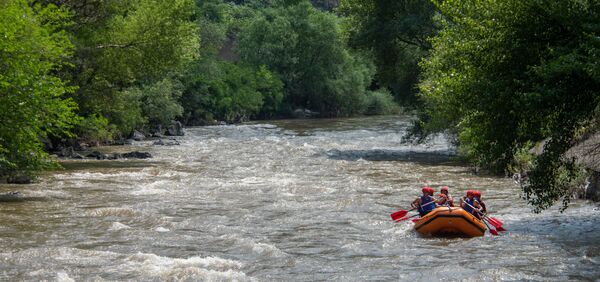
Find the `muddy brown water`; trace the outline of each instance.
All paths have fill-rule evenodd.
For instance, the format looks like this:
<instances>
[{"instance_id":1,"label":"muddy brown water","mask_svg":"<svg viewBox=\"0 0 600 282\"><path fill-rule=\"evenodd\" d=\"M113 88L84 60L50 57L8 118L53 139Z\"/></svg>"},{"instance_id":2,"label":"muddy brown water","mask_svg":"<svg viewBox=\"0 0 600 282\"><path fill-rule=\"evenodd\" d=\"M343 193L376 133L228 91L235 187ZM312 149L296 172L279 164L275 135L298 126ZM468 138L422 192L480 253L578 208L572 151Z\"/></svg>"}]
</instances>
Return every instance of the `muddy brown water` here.
<instances>
[{"instance_id":1,"label":"muddy brown water","mask_svg":"<svg viewBox=\"0 0 600 282\"><path fill-rule=\"evenodd\" d=\"M441 135L420 146L402 143L410 118L405 116L348 119L267 121L238 125L187 128L179 146L153 146L151 141L138 142L131 146L100 148L106 151L149 151L154 157L148 160L86 161L64 161L66 169L44 174L36 184L21 186L0 184L0 192L20 190L28 201L0 204L0 280L97 281L131 280L170 281L322 281L487 280L532 281L598 280L600 276L600 212L595 204L578 200L562 215L557 208L535 215L520 197L520 189L511 179L476 175L467 167L452 159L453 150ZM407 208L424 184L436 186L448 185L455 198L469 187L482 191L492 215L504 221L507 231L498 236L487 235L477 238L433 238L420 236L413 230L411 222L394 223L388 216L394 211Z\"/></svg>"}]
</instances>

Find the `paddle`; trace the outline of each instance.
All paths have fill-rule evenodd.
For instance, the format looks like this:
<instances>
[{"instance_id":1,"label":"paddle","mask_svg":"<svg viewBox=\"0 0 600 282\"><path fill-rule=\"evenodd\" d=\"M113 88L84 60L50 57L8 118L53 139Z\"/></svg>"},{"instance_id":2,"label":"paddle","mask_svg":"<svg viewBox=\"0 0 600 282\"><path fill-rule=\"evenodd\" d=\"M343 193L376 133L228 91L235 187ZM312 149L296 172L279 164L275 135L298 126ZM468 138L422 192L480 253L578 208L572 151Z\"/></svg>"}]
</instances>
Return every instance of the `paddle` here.
<instances>
[{"instance_id":1,"label":"paddle","mask_svg":"<svg viewBox=\"0 0 600 282\"><path fill-rule=\"evenodd\" d=\"M395 220L397 222L403 221L408 219L411 218L418 216L420 215L418 214L414 214L416 215L413 215L406 217Z\"/></svg>"},{"instance_id":2,"label":"paddle","mask_svg":"<svg viewBox=\"0 0 600 282\"><path fill-rule=\"evenodd\" d=\"M498 230L501 231L507 231L502 227L502 223L497 221L496 219L490 220L490 217L489 217L480 211L476 208L464 201L462 202L469 206L473 209L473 210L478 212L482 217L482 221L486 222L485 218L486 220Z\"/></svg>"},{"instance_id":3,"label":"paddle","mask_svg":"<svg viewBox=\"0 0 600 282\"><path fill-rule=\"evenodd\" d=\"M504 225L503 224L500 220L496 218L490 217L486 215L486 216L490 222L494 222L496 224L500 226Z\"/></svg>"},{"instance_id":4,"label":"paddle","mask_svg":"<svg viewBox=\"0 0 600 282\"><path fill-rule=\"evenodd\" d=\"M391 215L392 220L396 220L395 221L401 218L402 218L409 212L417 209L418 208L413 208L409 210L400 210L391 214L390 217ZM421 206L422 207L426 206L430 204L435 203L435 200Z\"/></svg>"},{"instance_id":5,"label":"paddle","mask_svg":"<svg viewBox=\"0 0 600 282\"><path fill-rule=\"evenodd\" d=\"M506 231L502 226L502 224L495 221L491 220L491 218L484 214L483 213L483 218L485 219L499 231L503 232Z\"/></svg>"},{"instance_id":6,"label":"paddle","mask_svg":"<svg viewBox=\"0 0 600 282\"><path fill-rule=\"evenodd\" d=\"M482 220L491 234L496 236L499 235L497 231L493 229L490 228L490 227L486 221L487 220Z\"/></svg>"}]
</instances>

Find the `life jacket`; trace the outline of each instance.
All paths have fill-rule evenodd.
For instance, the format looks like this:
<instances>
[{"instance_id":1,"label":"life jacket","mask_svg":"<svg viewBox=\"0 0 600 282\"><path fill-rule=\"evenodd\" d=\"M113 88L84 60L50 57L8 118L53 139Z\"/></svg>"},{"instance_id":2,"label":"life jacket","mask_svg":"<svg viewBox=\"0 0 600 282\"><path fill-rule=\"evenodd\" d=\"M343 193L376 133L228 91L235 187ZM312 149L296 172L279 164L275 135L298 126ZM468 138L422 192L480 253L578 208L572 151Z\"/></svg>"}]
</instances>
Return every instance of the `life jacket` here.
<instances>
[{"instance_id":1,"label":"life jacket","mask_svg":"<svg viewBox=\"0 0 600 282\"><path fill-rule=\"evenodd\" d=\"M445 203L444 201L443 205L446 205L451 207L454 207L453 201L451 201L446 198ZM441 193L439 198L441 199L443 198L442 195ZM447 196L450 197L450 195Z\"/></svg>"},{"instance_id":2,"label":"life jacket","mask_svg":"<svg viewBox=\"0 0 600 282\"><path fill-rule=\"evenodd\" d=\"M482 211L482 212L486 212L486 208L485 203L478 198L475 198L474 196L474 200L478 202L481 207Z\"/></svg>"},{"instance_id":3,"label":"life jacket","mask_svg":"<svg viewBox=\"0 0 600 282\"><path fill-rule=\"evenodd\" d=\"M471 200L468 197L464 199L465 204L466 205L462 208L466 211L470 213L473 213L473 208L475 199Z\"/></svg>"},{"instance_id":4,"label":"life jacket","mask_svg":"<svg viewBox=\"0 0 600 282\"><path fill-rule=\"evenodd\" d=\"M419 212L422 213L427 213L431 211L435 208L435 202L433 203L429 203L435 200L433 199L435 198L428 196L421 196L421 204L419 207ZM425 207L425 204L429 204L427 205Z\"/></svg>"}]
</instances>

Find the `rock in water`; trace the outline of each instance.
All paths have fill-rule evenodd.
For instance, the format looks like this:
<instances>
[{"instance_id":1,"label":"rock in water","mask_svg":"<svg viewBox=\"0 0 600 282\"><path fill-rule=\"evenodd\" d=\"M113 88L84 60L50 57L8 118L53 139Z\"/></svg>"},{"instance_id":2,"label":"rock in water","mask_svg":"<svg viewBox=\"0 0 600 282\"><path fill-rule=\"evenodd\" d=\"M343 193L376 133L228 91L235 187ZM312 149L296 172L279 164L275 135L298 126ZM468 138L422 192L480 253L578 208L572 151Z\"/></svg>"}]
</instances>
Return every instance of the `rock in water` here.
<instances>
[{"instance_id":1,"label":"rock in water","mask_svg":"<svg viewBox=\"0 0 600 282\"><path fill-rule=\"evenodd\" d=\"M21 193L17 191L12 191L10 192L4 193L0 193L0 202L14 202L23 201L23 197Z\"/></svg>"},{"instance_id":2,"label":"rock in water","mask_svg":"<svg viewBox=\"0 0 600 282\"><path fill-rule=\"evenodd\" d=\"M19 175L17 176L11 177L7 179L7 183L16 184L28 184L32 183L32 179L33 180L31 176L23 175Z\"/></svg>"},{"instance_id":3,"label":"rock in water","mask_svg":"<svg viewBox=\"0 0 600 282\"><path fill-rule=\"evenodd\" d=\"M138 158L143 159L148 158L152 158L151 154L147 152L146 152L132 151L134 152L125 153L121 155L125 158Z\"/></svg>"},{"instance_id":4,"label":"rock in water","mask_svg":"<svg viewBox=\"0 0 600 282\"><path fill-rule=\"evenodd\" d=\"M173 121L171 125L167 129L167 131L165 135L170 136L184 136L184 132L182 124L178 121Z\"/></svg>"}]
</instances>

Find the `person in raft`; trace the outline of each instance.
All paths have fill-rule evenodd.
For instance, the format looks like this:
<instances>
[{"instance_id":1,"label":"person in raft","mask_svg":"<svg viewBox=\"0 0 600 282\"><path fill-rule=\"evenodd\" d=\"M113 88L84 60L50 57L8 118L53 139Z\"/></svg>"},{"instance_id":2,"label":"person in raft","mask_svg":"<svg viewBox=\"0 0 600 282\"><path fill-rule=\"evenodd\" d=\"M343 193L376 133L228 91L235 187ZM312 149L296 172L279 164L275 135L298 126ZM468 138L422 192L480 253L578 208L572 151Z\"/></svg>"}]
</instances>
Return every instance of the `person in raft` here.
<instances>
[{"instance_id":1,"label":"person in raft","mask_svg":"<svg viewBox=\"0 0 600 282\"><path fill-rule=\"evenodd\" d=\"M481 192L478 190L477 190L473 192L474 194L474 199L480 206L480 210L482 213L486 213L487 211L486 206L481 197Z\"/></svg>"},{"instance_id":2,"label":"person in raft","mask_svg":"<svg viewBox=\"0 0 600 282\"><path fill-rule=\"evenodd\" d=\"M416 198L411 204L412 207L418 209L419 215L422 217L433 210L436 206L436 202L434 198L432 196L434 192L434 189L430 187L426 186L422 188L423 196L419 197Z\"/></svg>"},{"instance_id":3,"label":"person in raft","mask_svg":"<svg viewBox=\"0 0 600 282\"><path fill-rule=\"evenodd\" d=\"M453 200L452 196L449 193L449 188L446 186L442 186L440 190L440 195L439 193L437 202L438 206L443 206L454 207Z\"/></svg>"},{"instance_id":4,"label":"person in raft","mask_svg":"<svg viewBox=\"0 0 600 282\"><path fill-rule=\"evenodd\" d=\"M479 208L480 210L480 206L479 203L475 200L474 195L474 191L472 190L467 190L467 193L465 197L461 198L460 205L462 209L472 214L479 219L481 219L480 213Z\"/></svg>"}]
</instances>

